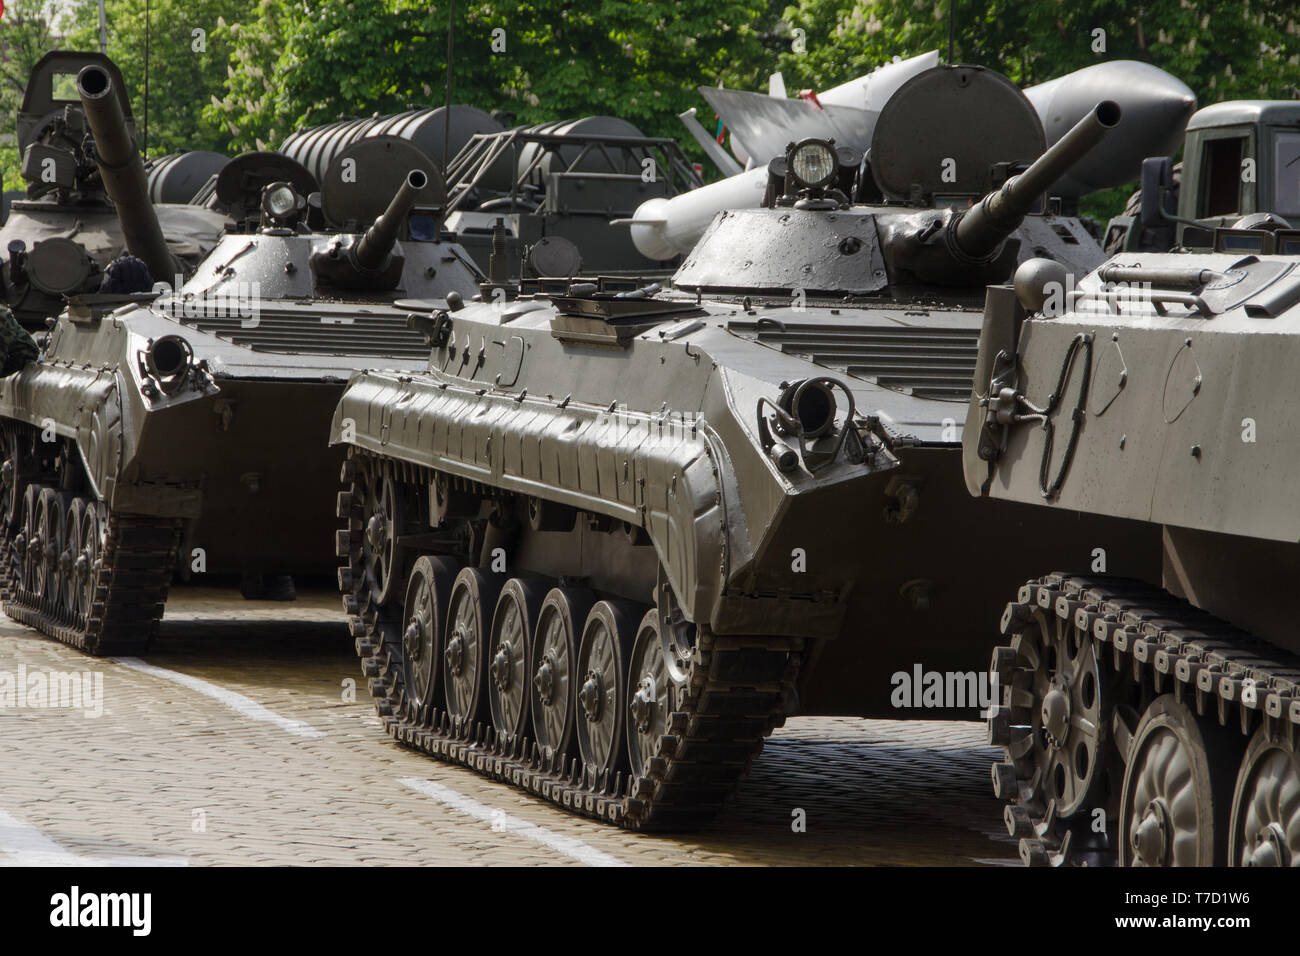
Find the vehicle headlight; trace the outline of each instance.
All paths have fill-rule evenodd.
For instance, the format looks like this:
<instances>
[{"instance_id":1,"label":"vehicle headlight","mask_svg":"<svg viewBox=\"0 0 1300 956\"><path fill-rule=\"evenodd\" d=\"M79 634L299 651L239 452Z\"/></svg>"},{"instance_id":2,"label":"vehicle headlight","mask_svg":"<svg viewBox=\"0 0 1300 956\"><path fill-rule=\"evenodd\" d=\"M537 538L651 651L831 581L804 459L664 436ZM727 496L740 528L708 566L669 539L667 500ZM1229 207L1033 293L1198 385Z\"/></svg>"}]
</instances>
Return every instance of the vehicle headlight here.
<instances>
[{"instance_id":1,"label":"vehicle headlight","mask_svg":"<svg viewBox=\"0 0 1300 956\"><path fill-rule=\"evenodd\" d=\"M817 140L805 140L796 146L790 154L789 163L790 172L803 187L816 188L829 184L836 176L838 165L835 150L828 142Z\"/></svg>"},{"instance_id":2,"label":"vehicle headlight","mask_svg":"<svg viewBox=\"0 0 1300 956\"><path fill-rule=\"evenodd\" d=\"M285 183L273 183L267 187L263 194L262 203L263 210L271 217L277 219L283 218L295 212L297 208L298 198L292 187Z\"/></svg>"}]
</instances>

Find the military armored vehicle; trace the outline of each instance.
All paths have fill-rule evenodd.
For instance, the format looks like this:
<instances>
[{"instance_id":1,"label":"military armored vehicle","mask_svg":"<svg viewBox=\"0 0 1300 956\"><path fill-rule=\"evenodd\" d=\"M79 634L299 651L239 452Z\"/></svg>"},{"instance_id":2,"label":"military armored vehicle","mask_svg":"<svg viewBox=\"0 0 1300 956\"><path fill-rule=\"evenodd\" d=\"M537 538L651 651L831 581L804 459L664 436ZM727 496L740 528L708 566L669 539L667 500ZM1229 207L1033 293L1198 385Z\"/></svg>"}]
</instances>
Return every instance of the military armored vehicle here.
<instances>
[{"instance_id":1,"label":"military armored vehicle","mask_svg":"<svg viewBox=\"0 0 1300 956\"><path fill-rule=\"evenodd\" d=\"M17 118L17 139L22 158L22 174L28 185L26 198L13 201L0 235L4 258L0 263L0 294L25 328L44 331L47 319L61 311L66 297L99 290L107 264L125 251L127 235L138 230L133 222L121 222L94 156L87 149L86 118L78 101L75 79L79 69L93 64L110 76L118 107L124 118L123 133L128 139L134 136L134 121L118 68L103 53L54 51L45 55L33 68ZM176 269L188 273L222 236L227 221L219 214L192 206L160 203L153 208L170 256L177 260L154 278L170 280ZM127 204L128 215L138 215L135 205Z\"/></svg>"},{"instance_id":2,"label":"military armored vehicle","mask_svg":"<svg viewBox=\"0 0 1300 956\"><path fill-rule=\"evenodd\" d=\"M1223 101L1196 112L1187 123L1182 162L1175 166L1172 160L1153 156L1143 164L1142 189L1133 196L1122 214L1109 222L1104 245L1108 252L1169 251L1176 247L1214 249L1215 228L1229 226L1245 215L1268 213L1280 217L1287 225L1300 226L1300 178L1295 171L1300 152L1300 101ZM1142 195L1158 196L1157 204L1164 216L1143 223L1141 215Z\"/></svg>"},{"instance_id":3,"label":"military armored vehicle","mask_svg":"<svg viewBox=\"0 0 1300 956\"><path fill-rule=\"evenodd\" d=\"M770 732L790 714L969 717L980 709L975 681L991 647L978 615L996 612L988 590L1058 546L1085 556L1099 542L1097 527L1016 505L984 513L962 493L959 420L972 384L984 282L1039 254L1084 271L1102 260L1100 249L1078 222L1040 211L1041 193L1119 121L1117 106L1106 101L1048 152L1033 108L1003 76L973 67L940 67L912 78L877 123L871 161L819 139L799 142L770 163L764 207L720 214L665 288L621 278L486 283L476 302L451 301L424 314L432 348L423 373L369 371L353 376L335 414L330 440L348 449L339 504L340 583L362 665L387 732L399 742L520 787L573 811L632 828L680 828L714 815ZM1118 521L1099 532L1120 564L1139 573L1158 564L1158 535L1130 541Z\"/></svg>"},{"instance_id":4,"label":"military armored vehicle","mask_svg":"<svg viewBox=\"0 0 1300 956\"><path fill-rule=\"evenodd\" d=\"M473 135L448 164L449 224L486 272L498 221L505 230L509 277L566 277L582 272L592 274L669 275L681 259L675 253L652 259L638 249L624 223L645 201L668 198L702 186L702 179L673 138L645 136L636 126L617 117L593 116Z\"/></svg>"},{"instance_id":5,"label":"military armored vehicle","mask_svg":"<svg viewBox=\"0 0 1300 956\"><path fill-rule=\"evenodd\" d=\"M263 219L256 232L228 235L181 288L134 295L80 295L54 322L39 360L0 382L4 450L0 566L7 615L93 654L138 653L156 628L173 574L332 572L332 506L342 451L325 447L330 418L349 373L367 362L415 372L427 362L427 348L401 300L472 294L480 277L466 253L445 237L420 242L410 239L411 219L435 234L446 196L436 168L414 147L399 139L374 138L353 146L331 166L318 194L302 195L290 180L302 167L256 153L250 164L234 160L228 188L252 182ZM147 201L145 173L129 139L111 71L91 63L76 78L97 157L116 197L132 249L148 262L168 252ZM305 221L318 212L332 227L312 232ZM264 182L274 168L285 170L286 180Z\"/></svg>"},{"instance_id":6,"label":"military armored vehicle","mask_svg":"<svg viewBox=\"0 0 1300 956\"><path fill-rule=\"evenodd\" d=\"M398 114L345 120L297 131L286 138L279 151L319 176L340 151L365 138L394 135L410 141L440 166L444 163L449 197L445 224L486 273L494 253L506 277L623 273L638 275L671 272L677 261L674 254L656 262L638 252L624 227L610 222L630 215L640 202L697 188L703 181L672 138L646 137L634 125L617 117L591 116L507 129L485 112L462 104L444 107L416 108Z\"/></svg>"},{"instance_id":7,"label":"military armored vehicle","mask_svg":"<svg viewBox=\"0 0 1300 956\"><path fill-rule=\"evenodd\" d=\"M1289 588L1300 565L1300 534L1292 501L1295 426L1288 389L1300 326L1300 230L1249 228L1218 228L1213 249L1202 253L1121 253L1078 279L1055 264L1032 260L1019 267L1013 285L990 288L965 434L964 465L969 492L995 503L1034 503L1043 514L1081 513L1136 522L1162 533L1162 568L1154 575L1126 577L1060 553L1020 586L1000 618L1006 644L991 659L1004 698L990 719L990 741L1005 748L1007 758L993 767L994 790L1007 801L1006 822L1029 864L1300 866L1300 646L1289 605ZM1150 208L1144 224L1160 225Z\"/></svg>"}]
</instances>

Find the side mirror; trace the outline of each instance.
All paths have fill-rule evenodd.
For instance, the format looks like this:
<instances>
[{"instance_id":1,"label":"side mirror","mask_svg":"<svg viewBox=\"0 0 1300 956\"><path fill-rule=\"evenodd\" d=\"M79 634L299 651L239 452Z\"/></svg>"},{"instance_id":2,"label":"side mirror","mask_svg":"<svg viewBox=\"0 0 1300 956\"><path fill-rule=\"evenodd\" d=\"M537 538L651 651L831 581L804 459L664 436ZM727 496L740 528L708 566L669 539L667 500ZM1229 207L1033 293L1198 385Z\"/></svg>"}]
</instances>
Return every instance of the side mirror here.
<instances>
[{"instance_id":1,"label":"side mirror","mask_svg":"<svg viewBox=\"0 0 1300 956\"><path fill-rule=\"evenodd\" d=\"M1143 160L1141 171L1140 187L1141 191L1141 223L1143 227L1151 228L1165 225L1167 221L1166 198L1173 185L1173 160L1169 157L1151 157Z\"/></svg>"}]
</instances>

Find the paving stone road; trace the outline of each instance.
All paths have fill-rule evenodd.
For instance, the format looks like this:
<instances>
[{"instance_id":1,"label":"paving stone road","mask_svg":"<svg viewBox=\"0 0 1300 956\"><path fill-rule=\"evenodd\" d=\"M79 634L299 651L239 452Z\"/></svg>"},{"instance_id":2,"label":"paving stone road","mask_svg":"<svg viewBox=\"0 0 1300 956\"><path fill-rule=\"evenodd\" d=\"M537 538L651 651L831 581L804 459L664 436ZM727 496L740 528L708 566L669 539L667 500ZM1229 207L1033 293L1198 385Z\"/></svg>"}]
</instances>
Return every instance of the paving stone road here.
<instances>
[{"instance_id":1,"label":"paving stone road","mask_svg":"<svg viewBox=\"0 0 1300 956\"><path fill-rule=\"evenodd\" d=\"M704 830L688 835L637 835L571 816L520 792L400 748L383 734L361 677L335 593L307 592L288 605L242 601L235 591L179 586L173 593L159 639L145 661L89 659L0 616L0 675L71 673L102 681L102 715L55 707L0 708L0 864L313 865L851 864L958 865L1016 863L1016 848L1001 826L1000 804L990 794L987 771L993 756L980 723L796 718L773 736L725 816ZM797 810L805 811L806 833L791 831Z\"/></svg>"}]
</instances>

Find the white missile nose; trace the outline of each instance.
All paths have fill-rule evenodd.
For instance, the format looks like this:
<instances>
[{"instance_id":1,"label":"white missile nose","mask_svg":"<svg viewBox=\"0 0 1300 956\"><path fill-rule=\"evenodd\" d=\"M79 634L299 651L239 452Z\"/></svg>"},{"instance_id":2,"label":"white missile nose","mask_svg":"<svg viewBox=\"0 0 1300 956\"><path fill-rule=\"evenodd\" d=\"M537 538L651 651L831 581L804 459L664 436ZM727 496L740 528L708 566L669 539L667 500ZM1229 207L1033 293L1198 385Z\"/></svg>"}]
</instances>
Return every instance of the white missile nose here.
<instances>
[{"instance_id":1,"label":"white missile nose","mask_svg":"<svg viewBox=\"0 0 1300 956\"><path fill-rule=\"evenodd\" d=\"M668 202L666 198L658 197L642 203L634 212L630 226L633 244L641 254L654 261L664 261L672 258L678 253L667 241L664 235L665 212Z\"/></svg>"}]
</instances>

